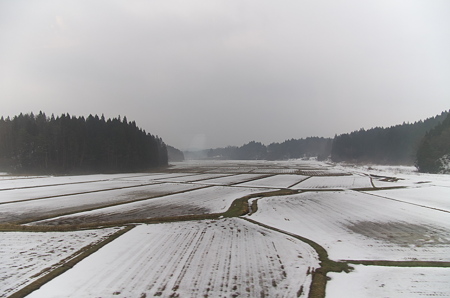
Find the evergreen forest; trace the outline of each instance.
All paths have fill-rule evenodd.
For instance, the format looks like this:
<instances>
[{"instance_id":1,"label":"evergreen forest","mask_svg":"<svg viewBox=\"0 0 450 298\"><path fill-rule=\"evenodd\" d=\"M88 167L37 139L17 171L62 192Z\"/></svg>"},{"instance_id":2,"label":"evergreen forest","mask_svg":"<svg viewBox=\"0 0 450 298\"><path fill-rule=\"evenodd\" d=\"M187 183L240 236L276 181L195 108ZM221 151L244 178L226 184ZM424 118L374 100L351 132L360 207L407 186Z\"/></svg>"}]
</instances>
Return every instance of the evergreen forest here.
<instances>
[{"instance_id":1,"label":"evergreen forest","mask_svg":"<svg viewBox=\"0 0 450 298\"><path fill-rule=\"evenodd\" d=\"M378 127L367 130L362 129L348 134L343 134L335 137L332 145L331 156L332 161L337 162L369 163L397 165L413 165L415 162L419 146L426 133L442 122L447 116L449 112L444 112L439 115L424 120L413 123L406 123L386 128L382 128Z\"/></svg>"},{"instance_id":2,"label":"evergreen forest","mask_svg":"<svg viewBox=\"0 0 450 298\"><path fill-rule=\"evenodd\" d=\"M281 143L272 143L267 146L259 142L252 141L240 147L230 146L223 148L219 148L206 150L206 157L213 159L247 160L282 160L309 157L317 157L320 159L325 159L330 155L332 143L332 139L328 138L312 137L302 139L295 139L287 140Z\"/></svg>"},{"instance_id":3,"label":"evergreen forest","mask_svg":"<svg viewBox=\"0 0 450 298\"><path fill-rule=\"evenodd\" d=\"M444 121L428 132L427 132L420 145L417 154L416 166L420 172L439 173L450 173L450 114L448 114Z\"/></svg>"},{"instance_id":4,"label":"evergreen forest","mask_svg":"<svg viewBox=\"0 0 450 298\"><path fill-rule=\"evenodd\" d=\"M106 120L103 115L101 117L89 115L88 118L71 116L67 113L57 117L48 117L41 112L37 115L31 114L21 114L12 118L0 118L0 170L13 173L65 174L84 173L100 173L144 171L153 168L168 165L168 158L166 146L161 138L152 135L137 127L135 121L129 122L125 116L122 120L120 117Z\"/></svg>"}]
</instances>

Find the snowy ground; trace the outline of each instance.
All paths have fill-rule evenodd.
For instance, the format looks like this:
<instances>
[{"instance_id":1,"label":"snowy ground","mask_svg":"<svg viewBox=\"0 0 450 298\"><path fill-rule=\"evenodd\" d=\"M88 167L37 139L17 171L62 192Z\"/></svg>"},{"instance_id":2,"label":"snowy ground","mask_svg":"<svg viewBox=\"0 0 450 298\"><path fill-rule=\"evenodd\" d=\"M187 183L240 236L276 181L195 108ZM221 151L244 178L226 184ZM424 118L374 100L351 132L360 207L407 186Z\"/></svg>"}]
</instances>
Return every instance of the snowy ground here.
<instances>
[{"instance_id":1,"label":"snowy ground","mask_svg":"<svg viewBox=\"0 0 450 298\"><path fill-rule=\"evenodd\" d=\"M224 177L205 180L200 181L195 183L199 183L207 185L231 185L244 182L262 177L266 176L265 175L255 174L235 174L237 175L233 175Z\"/></svg>"},{"instance_id":2,"label":"snowy ground","mask_svg":"<svg viewBox=\"0 0 450 298\"><path fill-rule=\"evenodd\" d=\"M278 188L288 188L292 186L296 185L301 181L306 180L307 176L287 174L279 174L281 175L276 175L265 178L259 179L244 183L238 184L238 186L255 187Z\"/></svg>"},{"instance_id":3,"label":"snowy ground","mask_svg":"<svg viewBox=\"0 0 450 298\"><path fill-rule=\"evenodd\" d=\"M421 185L419 188L419 186L407 188L373 191L367 193L379 196L416 204L422 206L444 210L450 212L450 189L447 187L428 185Z\"/></svg>"},{"instance_id":4,"label":"snowy ground","mask_svg":"<svg viewBox=\"0 0 450 298\"><path fill-rule=\"evenodd\" d=\"M199 188L199 185L187 184L163 183L165 184L157 184L119 189L72 195L60 196L49 198L26 201L2 204L0 206L0 222L30 221L46 217L56 216L62 214L78 212L83 210L95 208L101 208L107 205L121 203L153 197L183 191ZM40 188L36 191L45 191L45 188Z\"/></svg>"},{"instance_id":5,"label":"snowy ground","mask_svg":"<svg viewBox=\"0 0 450 298\"><path fill-rule=\"evenodd\" d=\"M406 298L413 297L450 297L450 268L419 268L374 266L354 265L355 270L347 274L340 274L330 273L331 281L328 282L326 296L330 298L351 297L402 297Z\"/></svg>"},{"instance_id":6,"label":"snowy ground","mask_svg":"<svg viewBox=\"0 0 450 298\"><path fill-rule=\"evenodd\" d=\"M61 261L72 257L79 250L87 245L96 243L104 239L118 230L114 228L102 229L68 232L0 232L1 245L0 250L0 297L6 297L19 290L45 274L49 272L47 270Z\"/></svg>"},{"instance_id":7,"label":"snowy ground","mask_svg":"<svg viewBox=\"0 0 450 298\"><path fill-rule=\"evenodd\" d=\"M194 175L175 177L171 178L167 178L157 179L157 181L168 182L174 182L178 183L200 181L212 179L216 178L225 177L229 175L219 174L194 174Z\"/></svg>"},{"instance_id":8,"label":"snowy ground","mask_svg":"<svg viewBox=\"0 0 450 298\"><path fill-rule=\"evenodd\" d=\"M293 297L302 289L303 295L307 296L311 279L310 271L318 265L317 255L311 247L294 238L251 224L239 219L190 222L139 226L117 239L30 295L28 297L112 297L116 295L120 297L148 297L152 296L173 297Z\"/></svg>"},{"instance_id":9,"label":"snowy ground","mask_svg":"<svg viewBox=\"0 0 450 298\"><path fill-rule=\"evenodd\" d=\"M84 212L58 217L35 223L36 224L67 224L90 223L112 221L131 221L141 219L156 218L176 216L206 214L226 212L234 200L253 193L258 193L266 191L270 191L270 189L246 188L219 186L210 186L208 187L172 195L109 207L96 209L91 211Z\"/></svg>"},{"instance_id":10,"label":"snowy ground","mask_svg":"<svg viewBox=\"0 0 450 298\"><path fill-rule=\"evenodd\" d=\"M450 261L450 175L419 174L413 167L359 166L325 163L312 160L291 160L287 161L201 161L177 163L166 172L55 177L15 176L0 175L0 223L45 219L38 224L73 224L112 221L133 222L140 219L194 214L198 215L225 212L235 199L251 194L286 188L301 191L295 195L257 198L258 210L250 218L270 226L308 238L323 246L332 260ZM123 235L34 293L38 297L97 297L102 296L133 297L178 295L182 297L215 296L297 296L301 286L304 296L309 288L310 276L306 274L308 267L318 267L316 255L304 243L273 230L269 230L239 219L226 219L217 221L190 221L168 224L142 225ZM352 273L332 273L326 297L410 297L425 295L450 297L450 287L442 285L449 277L448 268L404 268L357 265ZM43 233L27 233L9 232L1 233L0 266L8 284L0 289L0 295L6 296L8 289L28 284L30 276L50 266L54 257L61 256L61 248ZM64 232L62 238L74 251L87 244L73 244L70 232ZM39 265L28 275L26 260ZM26 236L27 241L7 238L14 234ZM87 234L78 240L88 244L93 238Z\"/></svg>"},{"instance_id":11,"label":"snowy ground","mask_svg":"<svg viewBox=\"0 0 450 298\"><path fill-rule=\"evenodd\" d=\"M296 185L291 188L294 189L345 189L368 188L373 188L369 177L364 177L353 175L351 176L339 176L331 177L333 176L319 177L312 177L303 181Z\"/></svg>"},{"instance_id":12,"label":"snowy ground","mask_svg":"<svg viewBox=\"0 0 450 298\"><path fill-rule=\"evenodd\" d=\"M392 200L353 191L342 191L338 192L309 192L296 195L265 198L258 200L258 211L249 217L254 220L310 239L322 245L328 252L331 259L338 260L393 260L397 261L410 260L450 261L450 213Z\"/></svg>"}]
</instances>

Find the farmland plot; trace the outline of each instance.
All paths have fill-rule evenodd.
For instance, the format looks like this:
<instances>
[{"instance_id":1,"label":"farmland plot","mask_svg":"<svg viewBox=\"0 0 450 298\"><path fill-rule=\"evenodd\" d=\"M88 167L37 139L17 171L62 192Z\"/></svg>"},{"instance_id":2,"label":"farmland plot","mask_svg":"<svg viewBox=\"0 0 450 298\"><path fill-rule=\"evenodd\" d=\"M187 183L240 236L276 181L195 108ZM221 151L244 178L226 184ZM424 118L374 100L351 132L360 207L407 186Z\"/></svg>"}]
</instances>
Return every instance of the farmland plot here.
<instances>
[{"instance_id":1,"label":"farmland plot","mask_svg":"<svg viewBox=\"0 0 450 298\"><path fill-rule=\"evenodd\" d=\"M287 188L293 186L309 177L305 176L299 175L279 174L281 175L276 175L240 184L237 186L255 187L278 188Z\"/></svg>"},{"instance_id":2,"label":"farmland plot","mask_svg":"<svg viewBox=\"0 0 450 298\"><path fill-rule=\"evenodd\" d=\"M252 167L224 167L222 168L218 168L211 170L208 171L208 173L231 173L235 174L242 173L249 173L256 169Z\"/></svg>"},{"instance_id":3,"label":"farmland plot","mask_svg":"<svg viewBox=\"0 0 450 298\"><path fill-rule=\"evenodd\" d=\"M342 274L330 273L331 280L327 285L326 297L343 297L347 296L356 297L403 297L407 298L412 297L450 297L450 289L449 285L450 277L450 268L426 268L384 267L374 266L354 265L355 270L347 274Z\"/></svg>"},{"instance_id":4,"label":"farmland plot","mask_svg":"<svg viewBox=\"0 0 450 298\"><path fill-rule=\"evenodd\" d=\"M42 187L31 187L14 189L4 190L0 190L0 203L4 203L18 201L61 196L65 196L73 194L77 194L89 192L95 192L121 188L125 188L143 185L142 182L133 181L122 179L120 180L114 180L72 184L60 185L54 185ZM147 182L148 184L153 182Z\"/></svg>"},{"instance_id":5,"label":"farmland plot","mask_svg":"<svg viewBox=\"0 0 450 298\"><path fill-rule=\"evenodd\" d=\"M227 176L228 175L222 174L196 174L194 175L184 176L169 178L161 179L157 179L157 181L170 182L175 182L180 183L198 181L206 180L216 178Z\"/></svg>"},{"instance_id":6,"label":"farmland plot","mask_svg":"<svg viewBox=\"0 0 450 298\"><path fill-rule=\"evenodd\" d=\"M429 185L425 185L421 187L399 189L383 190L367 192L372 194L394 199L429 207L444 210L450 212L450 189L446 187L442 187Z\"/></svg>"},{"instance_id":7,"label":"farmland plot","mask_svg":"<svg viewBox=\"0 0 450 298\"><path fill-rule=\"evenodd\" d=\"M120 297L234 297L238 296L255 297L296 297L300 292L307 297L311 280L310 271L318 267L317 255L311 247L296 239L249 223L239 219L227 219L223 220L176 223L139 226L115 240L31 294L29 298L44 297L112 297L116 295Z\"/></svg>"},{"instance_id":8,"label":"farmland plot","mask_svg":"<svg viewBox=\"0 0 450 298\"><path fill-rule=\"evenodd\" d=\"M247 180L252 180L260 177L264 177L266 175L254 174L236 174L234 175L233 175L217 178L199 181L194 183L200 183L206 185L221 185L225 186L239 183L249 181Z\"/></svg>"},{"instance_id":9,"label":"farmland plot","mask_svg":"<svg viewBox=\"0 0 450 298\"><path fill-rule=\"evenodd\" d=\"M256 173L260 173L277 174L293 174L298 172L298 169L294 168L258 168L256 169L251 172Z\"/></svg>"},{"instance_id":10,"label":"farmland plot","mask_svg":"<svg viewBox=\"0 0 450 298\"><path fill-rule=\"evenodd\" d=\"M291 189L345 189L368 188L373 188L369 177L356 176L352 176L345 176L323 177L312 177L301 182L293 187Z\"/></svg>"},{"instance_id":11,"label":"farmland plot","mask_svg":"<svg viewBox=\"0 0 450 298\"><path fill-rule=\"evenodd\" d=\"M407 260L438 261L450 261L450 213L435 210L406 203L381 198L353 191L343 192L310 192L296 195L266 198L258 200L258 211L251 215L252 219L260 222L310 239L322 245L328 252L331 259L338 260L385 260L400 261Z\"/></svg>"},{"instance_id":12,"label":"farmland plot","mask_svg":"<svg viewBox=\"0 0 450 298\"><path fill-rule=\"evenodd\" d=\"M254 193L265 192L260 189L252 188L245 188L218 186L209 187L177 194L114 206L58 217L35 223L38 224L70 224L121 221L131 221L141 219L168 217L187 215L195 215L226 212L235 199Z\"/></svg>"},{"instance_id":13,"label":"farmland plot","mask_svg":"<svg viewBox=\"0 0 450 298\"><path fill-rule=\"evenodd\" d=\"M352 167L337 165L336 168L341 169L347 169L352 172L357 173L369 174L371 175L381 177L373 179L373 182L376 187L407 186L415 186L423 184L428 184L436 186L450 187L450 182L449 175L441 174L435 174L419 173L415 167L411 166L383 166L373 165L369 167L365 166L352 166ZM399 180L395 182L391 182L383 180L383 176L388 177L398 178Z\"/></svg>"},{"instance_id":14,"label":"farmland plot","mask_svg":"<svg viewBox=\"0 0 450 298\"><path fill-rule=\"evenodd\" d=\"M41 187L51 185L67 184L78 183L82 183L100 181L104 181L109 180L128 177L134 177L141 176L147 174L132 173L128 174L100 174L92 175L70 176L49 176L33 178L21 179L6 179L0 180L0 190L9 189L31 187Z\"/></svg>"},{"instance_id":15,"label":"farmland plot","mask_svg":"<svg viewBox=\"0 0 450 298\"><path fill-rule=\"evenodd\" d=\"M108 205L153 197L192 189L200 187L198 185L182 184L165 183L163 184L156 184L136 187L81 194L34 200L10 203L1 204L0 213L0 222L13 222L37 220L44 217L50 217L89 209L102 207Z\"/></svg>"},{"instance_id":16,"label":"farmland plot","mask_svg":"<svg viewBox=\"0 0 450 298\"><path fill-rule=\"evenodd\" d=\"M149 173L145 175L139 176L128 177L120 178L120 180L135 181L135 182L146 183L152 182L156 180L168 178L173 178L183 176L189 176L194 174L192 173L184 173L180 172L178 173Z\"/></svg>"},{"instance_id":17,"label":"farmland plot","mask_svg":"<svg viewBox=\"0 0 450 298\"><path fill-rule=\"evenodd\" d=\"M0 250L0 297L6 297L21 289L48 272L44 270L71 256L85 246L99 242L120 229L114 228L107 229L87 230L83 231L69 232L0 232L1 243Z\"/></svg>"},{"instance_id":18,"label":"farmland plot","mask_svg":"<svg viewBox=\"0 0 450 298\"><path fill-rule=\"evenodd\" d=\"M318 170L314 169L304 169L299 171L300 174L308 176L342 176L351 175L347 172L345 172L333 169Z\"/></svg>"}]
</instances>

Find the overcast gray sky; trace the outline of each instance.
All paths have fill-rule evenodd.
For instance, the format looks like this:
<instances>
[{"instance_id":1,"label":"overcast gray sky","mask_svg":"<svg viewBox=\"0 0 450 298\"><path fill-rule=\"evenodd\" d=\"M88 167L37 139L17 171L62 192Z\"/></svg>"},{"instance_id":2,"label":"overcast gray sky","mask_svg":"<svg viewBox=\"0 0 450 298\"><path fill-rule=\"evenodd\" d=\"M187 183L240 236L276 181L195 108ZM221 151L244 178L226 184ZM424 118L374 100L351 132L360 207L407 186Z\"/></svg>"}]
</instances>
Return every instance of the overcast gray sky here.
<instances>
[{"instance_id":1,"label":"overcast gray sky","mask_svg":"<svg viewBox=\"0 0 450 298\"><path fill-rule=\"evenodd\" d=\"M65 113L78 116L104 113L105 117L126 116L147 131L162 137L165 142L181 149L241 145L252 140L268 143L312 136L328 137L358 129L392 125L427 118L450 108L450 0L363 1L357 0L335 1L268 1L264 0L144 1L34 1L13 1L0 1L0 84L1 116L12 116L22 113L43 111L49 115Z\"/></svg>"}]
</instances>

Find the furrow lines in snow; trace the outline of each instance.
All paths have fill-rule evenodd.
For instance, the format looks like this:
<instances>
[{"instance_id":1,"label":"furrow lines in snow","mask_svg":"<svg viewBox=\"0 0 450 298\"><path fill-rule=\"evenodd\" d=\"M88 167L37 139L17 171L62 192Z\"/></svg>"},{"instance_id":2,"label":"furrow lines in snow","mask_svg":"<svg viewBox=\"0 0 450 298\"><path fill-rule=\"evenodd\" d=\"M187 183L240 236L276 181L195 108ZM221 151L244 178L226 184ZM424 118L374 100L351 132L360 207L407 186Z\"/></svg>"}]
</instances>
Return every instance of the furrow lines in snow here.
<instances>
[{"instance_id":1,"label":"furrow lines in snow","mask_svg":"<svg viewBox=\"0 0 450 298\"><path fill-rule=\"evenodd\" d=\"M296 239L238 219L224 219L220 220L148 225L141 225L128 232L79 263L71 269L31 294L30 297L47 297L113 296L118 295L123 297L148 296L159 295L164 296L196 297L206 295L212 297L241 295L254 297L263 295L267 297L294 296L300 286L309 287L310 279L306 277L307 267L318 267L318 259L311 247Z\"/></svg>"}]
</instances>

